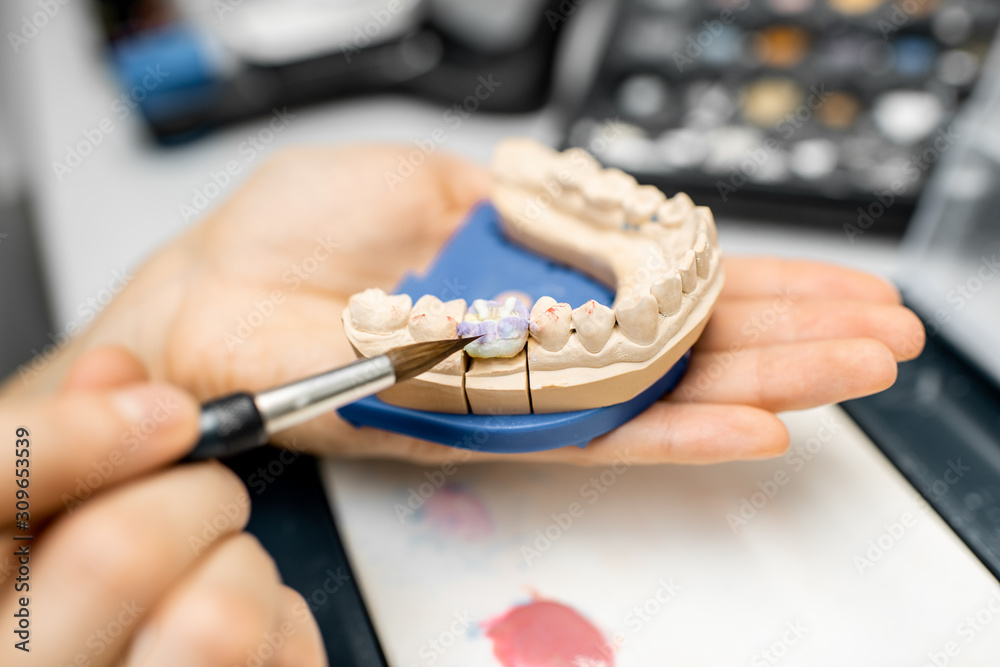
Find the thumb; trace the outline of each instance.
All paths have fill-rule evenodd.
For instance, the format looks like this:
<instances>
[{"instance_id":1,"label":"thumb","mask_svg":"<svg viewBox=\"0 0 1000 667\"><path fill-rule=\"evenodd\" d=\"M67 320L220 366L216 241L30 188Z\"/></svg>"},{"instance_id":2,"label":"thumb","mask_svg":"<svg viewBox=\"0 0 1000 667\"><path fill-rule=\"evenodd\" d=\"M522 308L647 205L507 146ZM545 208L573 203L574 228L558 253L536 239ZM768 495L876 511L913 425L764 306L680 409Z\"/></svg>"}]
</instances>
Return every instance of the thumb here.
<instances>
[{"instance_id":1,"label":"thumb","mask_svg":"<svg viewBox=\"0 0 1000 667\"><path fill-rule=\"evenodd\" d=\"M101 491L183 456L197 439L199 407L193 397L178 388L162 383L140 382L92 391L65 391L54 396L24 401L11 401L0 406L0 435L16 440L16 447L5 448L7 461L3 469L16 472L0 477L0 496L12 498L19 489L30 488L30 516L36 520L62 509L71 510Z\"/></svg>"}]
</instances>

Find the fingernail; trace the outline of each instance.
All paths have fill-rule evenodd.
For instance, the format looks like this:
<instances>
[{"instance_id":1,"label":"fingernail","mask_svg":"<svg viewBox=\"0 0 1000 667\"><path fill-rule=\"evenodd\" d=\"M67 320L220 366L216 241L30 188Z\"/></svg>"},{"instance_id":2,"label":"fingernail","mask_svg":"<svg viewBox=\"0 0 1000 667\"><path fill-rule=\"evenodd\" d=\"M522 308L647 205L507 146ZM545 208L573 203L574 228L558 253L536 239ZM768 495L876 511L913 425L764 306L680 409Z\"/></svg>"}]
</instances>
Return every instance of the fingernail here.
<instances>
[{"instance_id":1,"label":"fingernail","mask_svg":"<svg viewBox=\"0 0 1000 667\"><path fill-rule=\"evenodd\" d=\"M144 430L173 423L189 415L192 409L192 401L185 393L169 385L155 384L144 384L125 390L113 392L111 398L113 404L123 419L132 424L141 424Z\"/></svg>"},{"instance_id":2,"label":"fingernail","mask_svg":"<svg viewBox=\"0 0 1000 667\"><path fill-rule=\"evenodd\" d=\"M125 659L122 663L128 667L139 667L149 655L155 642L156 636L155 628L151 625L145 625L133 638Z\"/></svg>"}]
</instances>

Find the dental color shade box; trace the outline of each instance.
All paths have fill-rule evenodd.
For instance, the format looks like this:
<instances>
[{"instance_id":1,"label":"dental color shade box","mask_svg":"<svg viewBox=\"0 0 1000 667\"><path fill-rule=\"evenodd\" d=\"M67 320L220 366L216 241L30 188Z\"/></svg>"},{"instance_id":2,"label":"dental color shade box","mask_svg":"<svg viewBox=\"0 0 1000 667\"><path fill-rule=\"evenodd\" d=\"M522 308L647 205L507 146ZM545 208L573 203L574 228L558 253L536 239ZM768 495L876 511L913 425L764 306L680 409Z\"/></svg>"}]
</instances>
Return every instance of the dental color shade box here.
<instances>
[{"instance_id":1,"label":"dental color shade box","mask_svg":"<svg viewBox=\"0 0 1000 667\"><path fill-rule=\"evenodd\" d=\"M669 371L646 390L631 400L606 407L561 413L510 415L450 414L416 410L388 404L373 396L341 408L338 414L354 426L371 426L451 446L480 451L510 453L538 451L573 445L583 447L593 439L622 425L646 409L662 396L676 387L686 371L690 355L688 350ZM563 302L584 303L591 299L608 306L612 304L615 294L613 290L582 273L525 249L506 238L500 228L498 211L488 202L482 202L474 208L442 249L425 276L407 275L392 292L416 298L424 294L432 294L444 300L459 298L492 298L503 292L517 291L527 293L533 301L542 295L549 295Z\"/></svg>"}]
</instances>

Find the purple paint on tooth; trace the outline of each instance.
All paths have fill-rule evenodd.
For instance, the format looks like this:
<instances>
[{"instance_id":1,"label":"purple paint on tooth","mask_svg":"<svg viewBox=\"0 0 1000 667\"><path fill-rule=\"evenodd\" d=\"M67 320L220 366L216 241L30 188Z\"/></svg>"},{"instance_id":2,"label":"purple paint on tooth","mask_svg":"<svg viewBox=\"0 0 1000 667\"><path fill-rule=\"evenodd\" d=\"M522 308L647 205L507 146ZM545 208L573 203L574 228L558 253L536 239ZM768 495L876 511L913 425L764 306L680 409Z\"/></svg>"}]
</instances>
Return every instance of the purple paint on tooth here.
<instances>
[{"instance_id":1,"label":"purple paint on tooth","mask_svg":"<svg viewBox=\"0 0 1000 667\"><path fill-rule=\"evenodd\" d=\"M473 301L464 321L458 324L457 335L461 337L483 335L480 339L470 344L465 348L469 355L475 357L511 357L517 355L523 348L526 342L529 328L528 309L522 302L515 298L510 298L503 302L480 299Z\"/></svg>"}]
</instances>

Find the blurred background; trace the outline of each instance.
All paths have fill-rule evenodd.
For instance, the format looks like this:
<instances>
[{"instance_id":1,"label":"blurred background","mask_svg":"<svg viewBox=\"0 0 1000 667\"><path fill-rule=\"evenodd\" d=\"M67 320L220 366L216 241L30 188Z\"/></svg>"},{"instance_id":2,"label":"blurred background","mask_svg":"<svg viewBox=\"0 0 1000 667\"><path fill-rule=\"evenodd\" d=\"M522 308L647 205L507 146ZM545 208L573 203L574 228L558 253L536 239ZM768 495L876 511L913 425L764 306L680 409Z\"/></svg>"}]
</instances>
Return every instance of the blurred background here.
<instances>
[{"instance_id":1,"label":"blurred background","mask_svg":"<svg viewBox=\"0 0 1000 667\"><path fill-rule=\"evenodd\" d=\"M896 248L927 180L955 138L946 131L980 80L1000 13L1000 4L986 0L523 0L502 3L463 0L19 0L4 4L0 124L0 193L3 209L3 313L19 313L0 326L0 369L9 371L82 315L122 271L219 203L269 153L281 145L370 140L425 141L440 128L444 148L486 161L497 139L517 132L557 146L578 145L670 193L682 190L713 209L731 231L726 240L731 249L817 253L890 275L896 270ZM241 171L221 185L213 175L235 158ZM763 233L777 223L787 225L779 234Z\"/></svg>"}]
</instances>

